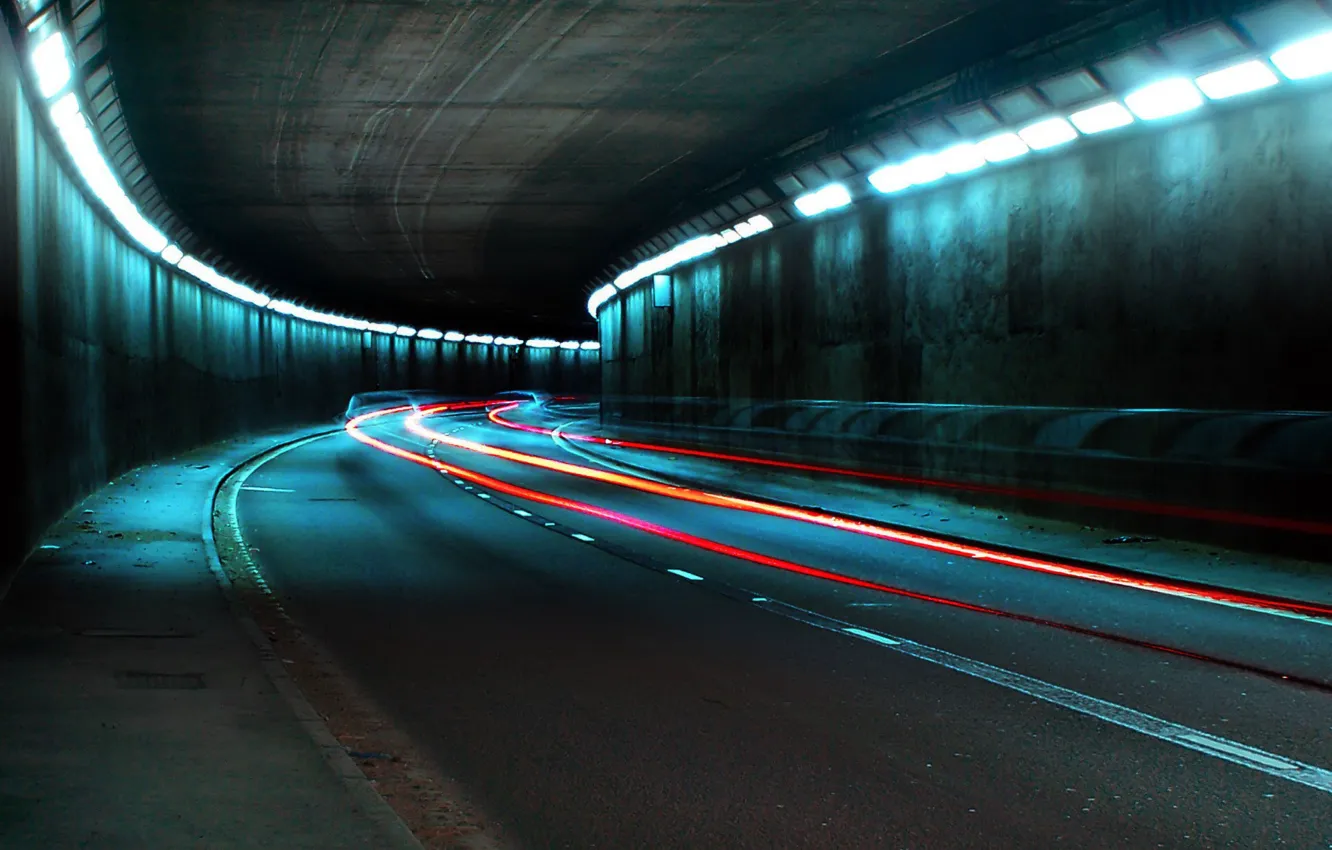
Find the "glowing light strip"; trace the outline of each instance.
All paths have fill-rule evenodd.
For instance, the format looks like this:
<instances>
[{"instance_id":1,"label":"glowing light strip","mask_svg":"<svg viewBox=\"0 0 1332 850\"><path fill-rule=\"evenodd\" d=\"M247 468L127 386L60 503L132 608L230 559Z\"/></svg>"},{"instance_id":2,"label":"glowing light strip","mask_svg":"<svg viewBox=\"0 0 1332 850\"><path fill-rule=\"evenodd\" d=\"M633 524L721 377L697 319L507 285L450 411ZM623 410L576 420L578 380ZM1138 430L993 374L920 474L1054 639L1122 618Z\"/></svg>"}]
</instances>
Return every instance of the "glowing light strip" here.
<instances>
[{"instance_id":1,"label":"glowing light strip","mask_svg":"<svg viewBox=\"0 0 1332 850\"><path fill-rule=\"evenodd\" d=\"M310 309L285 300L275 300L251 287L224 275L195 257L186 254L145 217L127 193L103 153L75 92L67 90L74 75L74 66L64 33L55 32L36 44L29 53L38 92L48 100L56 98L50 107L50 118L63 146L88 189L132 239L151 255L155 255L205 286L237 300L303 321L348 329L429 340L462 341L462 335L444 334L432 329L418 330L409 326L371 322ZM575 343L575 348L594 350L599 347L594 341ZM519 345L522 341L512 337L500 337L502 345Z\"/></svg>"},{"instance_id":2,"label":"glowing light strip","mask_svg":"<svg viewBox=\"0 0 1332 850\"><path fill-rule=\"evenodd\" d=\"M1332 607L1200 586L1192 586L1151 578L1130 576L1044 559L1008 553L930 536L924 533L903 531L865 520L859 521L821 512L660 483L647 479L567 463L448 436L427 427L420 421L431 412L428 406L406 420L407 429L417 435L462 449L510 461L678 500L789 519L980 561L1156 593L1268 612L1276 611L1332 620ZM499 423L499 415L520 405L512 402L487 412L491 421ZM544 430L525 426L520 429L544 434Z\"/></svg>"},{"instance_id":3,"label":"glowing light strip","mask_svg":"<svg viewBox=\"0 0 1332 850\"><path fill-rule=\"evenodd\" d=\"M1089 628L917 592L837 573L758 553L699 537L625 514L513 484L396 446L365 434L360 428L366 423L385 416L408 413L413 407L402 406L360 415L347 422L344 430L357 441L389 454L512 497L588 515L708 551L756 564L827 581L949 607L1052 628L1201 661L1326 691L1332 691L1329 683L1129 637L1098 629ZM419 414L445 412L463 409L460 404L439 404L422 410ZM463 403L474 408L477 403Z\"/></svg>"},{"instance_id":4,"label":"glowing light strip","mask_svg":"<svg viewBox=\"0 0 1332 850\"><path fill-rule=\"evenodd\" d=\"M1288 81L1295 83L1332 74L1332 29L1282 47L1263 58L1244 56L1225 69L1199 74L1158 79L1122 96L1070 115L1050 114L1020 128L1013 127L987 139L958 142L941 151L922 151L903 162L885 164L864 178L881 195L894 195L911 188L925 186L950 176L963 175L1037 151L1059 148L1080 138L1128 126L1137 119L1152 122L1192 112L1204 106L1203 94L1216 101L1277 87L1279 80L1267 65L1274 65ZM855 202L844 183L832 183L797 196L792 203L803 218L812 218ZM616 279L615 284L600 287L589 298L587 308L592 317L621 290L651 275L660 264L677 265L667 260L678 248L643 262ZM724 246L750 234L743 229L747 223L694 239Z\"/></svg>"}]
</instances>

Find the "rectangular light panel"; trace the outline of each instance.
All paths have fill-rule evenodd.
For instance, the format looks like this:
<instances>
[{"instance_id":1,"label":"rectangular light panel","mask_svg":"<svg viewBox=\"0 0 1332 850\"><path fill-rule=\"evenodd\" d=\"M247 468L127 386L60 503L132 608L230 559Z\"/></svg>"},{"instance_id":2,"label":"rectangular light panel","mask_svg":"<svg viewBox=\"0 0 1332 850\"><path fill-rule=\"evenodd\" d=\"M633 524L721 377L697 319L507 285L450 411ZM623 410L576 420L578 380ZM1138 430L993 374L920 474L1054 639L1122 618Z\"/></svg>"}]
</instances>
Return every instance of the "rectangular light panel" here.
<instances>
[{"instance_id":1,"label":"rectangular light panel","mask_svg":"<svg viewBox=\"0 0 1332 850\"><path fill-rule=\"evenodd\" d=\"M1303 80L1332 73L1332 30L1295 43L1277 51L1272 56L1272 61L1285 76L1293 80Z\"/></svg>"},{"instance_id":2,"label":"rectangular light panel","mask_svg":"<svg viewBox=\"0 0 1332 850\"><path fill-rule=\"evenodd\" d=\"M1110 101L1070 114L1069 119L1080 132L1091 135L1119 128L1133 123L1134 117L1125 106L1117 101Z\"/></svg>"},{"instance_id":3,"label":"rectangular light panel","mask_svg":"<svg viewBox=\"0 0 1332 850\"><path fill-rule=\"evenodd\" d=\"M1220 100L1245 94L1275 86L1279 81L1275 73L1264 63L1258 60L1251 60L1199 76L1195 81L1198 88L1211 100Z\"/></svg>"},{"instance_id":4,"label":"rectangular light panel","mask_svg":"<svg viewBox=\"0 0 1332 850\"><path fill-rule=\"evenodd\" d=\"M1192 111L1203 106L1203 99L1201 94L1191 81L1181 77L1174 77L1152 83L1131 93L1124 98L1125 105L1138 117L1149 121L1163 119Z\"/></svg>"},{"instance_id":5,"label":"rectangular light panel","mask_svg":"<svg viewBox=\"0 0 1332 850\"><path fill-rule=\"evenodd\" d=\"M1031 149L1039 151L1056 147L1071 142L1077 138L1078 134L1075 128L1065 119L1061 117L1052 117L1029 125L1018 131L1018 135Z\"/></svg>"},{"instance_id":6,"label":"rectangular light panel","mask_svg":"<svg viewBox=\"0 0 1332 850\"><path fill-rule=\"evenodd\" d=\"M1030 152L1030 147L1014 132L1005 132L987 138L977 143L978 152L990 163L1000 163L1020 157Z\"/></svg>"}]
</instances>

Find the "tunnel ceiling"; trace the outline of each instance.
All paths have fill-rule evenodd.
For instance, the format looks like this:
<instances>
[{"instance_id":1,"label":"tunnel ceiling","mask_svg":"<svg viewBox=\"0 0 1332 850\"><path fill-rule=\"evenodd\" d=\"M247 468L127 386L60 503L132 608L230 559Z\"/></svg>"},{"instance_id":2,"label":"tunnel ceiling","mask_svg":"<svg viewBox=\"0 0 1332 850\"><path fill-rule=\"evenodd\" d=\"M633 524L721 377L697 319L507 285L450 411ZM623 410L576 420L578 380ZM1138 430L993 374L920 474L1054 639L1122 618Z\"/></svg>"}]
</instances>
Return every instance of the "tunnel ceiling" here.
<instances>
[{"instance_id":1,"label":"tunnel ceiling","mask_svg":"<svg viewBox=\"0 0 1332 850\"><path fill-rule=\"evenodd\" d=\"M104 0L111 59L134 140L161 190L203 242L267 285L327 307L393 319L459 325L573 326L588 319L582 309L590 276L630 240L664 227L673 206L745 164L811 132L800 117L818 111L810 97L935 29L989 4L979 0L841 0L529 2L371 0Z\"/></svg>"}]
</instances>

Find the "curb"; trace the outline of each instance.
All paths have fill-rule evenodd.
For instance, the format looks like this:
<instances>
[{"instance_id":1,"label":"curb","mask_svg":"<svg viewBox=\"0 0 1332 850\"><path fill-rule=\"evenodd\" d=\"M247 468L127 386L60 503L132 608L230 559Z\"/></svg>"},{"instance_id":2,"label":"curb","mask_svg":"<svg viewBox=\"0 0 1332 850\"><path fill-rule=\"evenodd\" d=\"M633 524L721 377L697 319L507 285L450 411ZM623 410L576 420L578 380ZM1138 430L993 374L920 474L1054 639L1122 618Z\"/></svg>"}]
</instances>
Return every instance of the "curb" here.
<instances>
[{"instance_id":1,"label":"curb","mask_svg":"<svg viewBox=\"0 0 1332 850\"><path fill-rule=\"evenodd\" d=\"M264 462L301 446L343 432L340 427L310 434L269 447L252 455L219 475L210 489L204 505L203 542L209 567L230 609L257 650L265 673L320 752L325 762L350 794L358 808L378 826L387 843L382 846L390 850L423 850L423 846L390 805L383 799L328 729L322 717L308 701L282 665L269 640L235 592L233 584L222 567L213 528L217 498L222 488L231 477L249 465Z\"/></svg>"}]
</instances>

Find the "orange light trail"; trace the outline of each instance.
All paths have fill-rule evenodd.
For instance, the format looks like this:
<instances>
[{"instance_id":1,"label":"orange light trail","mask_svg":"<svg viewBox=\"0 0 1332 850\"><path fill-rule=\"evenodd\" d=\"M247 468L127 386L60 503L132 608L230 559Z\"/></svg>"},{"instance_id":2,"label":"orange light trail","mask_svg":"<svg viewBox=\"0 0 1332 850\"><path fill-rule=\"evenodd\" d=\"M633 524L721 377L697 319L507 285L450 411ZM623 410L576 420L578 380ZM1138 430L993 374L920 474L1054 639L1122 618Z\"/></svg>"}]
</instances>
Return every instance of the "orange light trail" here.
<instances>
[{"instance_id":1,"label":"orange light trail","mask_svg":"<svg viewBox=\"0 0 1332 850\"><path fill-rule=\"evenodd\" d=\"M670 540L759 565L836 583L944 606L1062 630L1078 634L1197 660L1326 691L1332 690L1332 685L1316 679L1282 673L1254 665L1206 655L1113 633L912 591L821 569L743 549L693 535L622 513L513 484L393 445L363 432L360 426L381 417L413 411L413 407L403 406L376 411L355 417L345 424L345 431L359 442L388 454L519 499L568 510L613 522ZM487 403L466 402L429 406L432 413L474 409ZM413 416L424 415L424 409Z\"/></svg>"},{"instance_id":2,"label":"orange light trail","mask_svg":"<svg viewBox=\"0 0 1332 850\"><path fill-rule=\"evenodd\" d=\"M1180 597L1252 609L1332 620L1332 606L1274 597L1102 571L1088 567L1009 553L819 512L656 482L643 478L586 467L450 436L429 428L421 421L427 416L450 408L426 406L407 418L404 426L415 435L457 448L513 462L661 496L694 503L803 522L983 562ZM493 419L496 411L487 413Z\"/></svg>"},{"instance_id":3,"label":"orange light trail","mask_svg":"<svg viewBox=\"0 0 1332 850\"><path fill-rule=\"evenodd\" d=\"M1129 512L1169 516L1215 523L1258 527L1316 535L1332 535L1332 523L1249 514L1242 512L1127 499L1084 493L1008 487L893 474L727 453L561 432L559 437L572 441L715 460L891 483L996 495ZM519 407L518 402L491 409L487 415L491 421L503 427L552 437L554 430L507 419L501 414Z\"/></svg>"}]
</instances>

